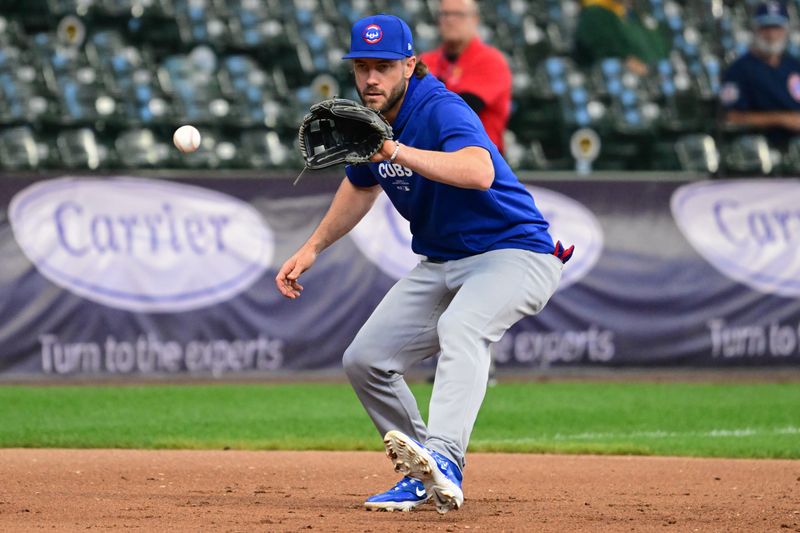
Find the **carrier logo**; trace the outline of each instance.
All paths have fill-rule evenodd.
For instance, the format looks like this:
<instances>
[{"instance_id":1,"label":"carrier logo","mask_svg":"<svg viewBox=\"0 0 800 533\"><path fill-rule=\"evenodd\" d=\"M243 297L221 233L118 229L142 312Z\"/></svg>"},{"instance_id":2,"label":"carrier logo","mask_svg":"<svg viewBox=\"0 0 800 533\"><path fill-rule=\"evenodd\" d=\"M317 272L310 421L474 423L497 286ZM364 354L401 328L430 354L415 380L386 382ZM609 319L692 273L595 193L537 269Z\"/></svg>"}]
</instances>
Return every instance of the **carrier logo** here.
<instances>
[{"instance_id":1,"label":"carrier logo","mask_svg":"<svg viewBox=\"0 0 800 533\"><path fill-rule=\"evenodd\" d=\"M272 259L274 244L273 233L251 205L221 193L183 184L135 178L93 179L62 178L33 184L12 198L9 215L15 238L26 255L46 278L84 298L116 308L142 312L173 312L194 309L229 299L247 288L262 275Z\"/></svg>"},{"instance_id":2,"label":"carrier logo","mask_svg":"<svg viewBox=\"0 0 800 533\"><path fill-rule=\"evenodd\" d=\"M597 262L600 256L604 246L603 232L597 219L591 211L582 204L567 196L549 189L526 185L526 189L533 197L537 206L545 218L550 224L549 232L554 240L560 240L565 247L575 246L574 255L564 267L559 287L559 291L577 282L589 273Z\"/></svg>"},{"instance_id":3,"label":"carrier logo","mask_svg":"<svg viewBox=\"0 0 800 533\"><path fill-rule=\"evenodd\" d=\"M383 37L382 30L377 24L371 24L366 27L364 31L363 36L364 41L370 44L375 44L379 42Z\"/></svg>"},{"instance_id":4,"label":"carrier logo","mask_svg":"<svg viewBox=\"0 0 800 533\"><path fill-rule=\"evenodd\" d=\"M800 180L765 180L705 182L686 185L675 191L671 200L672 213L680 230L698 253L724 275L761 292L796 298L800 296Z\"/></svg>"}]
</instances>

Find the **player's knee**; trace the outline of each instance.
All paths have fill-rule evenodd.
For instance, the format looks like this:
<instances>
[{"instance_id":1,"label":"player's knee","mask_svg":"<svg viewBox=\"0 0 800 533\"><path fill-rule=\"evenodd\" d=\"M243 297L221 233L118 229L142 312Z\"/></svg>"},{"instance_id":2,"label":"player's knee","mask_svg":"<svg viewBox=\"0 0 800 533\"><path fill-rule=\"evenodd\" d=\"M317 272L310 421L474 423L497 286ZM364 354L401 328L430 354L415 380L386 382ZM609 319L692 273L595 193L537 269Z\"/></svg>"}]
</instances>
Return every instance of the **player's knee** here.
<instances>
[{"instance_id":1,"label":"player's knee","mask_svg":"<svg viewBox=\"0 0 800 533\"><path fill-rule=\"evenodd\" d=\"M351 380L360 378L368 374L370 365L364 351L360 349L356 344L351 344L344 353L342 361L343 367L345 372Z\"/></svg>"}]
</instances>

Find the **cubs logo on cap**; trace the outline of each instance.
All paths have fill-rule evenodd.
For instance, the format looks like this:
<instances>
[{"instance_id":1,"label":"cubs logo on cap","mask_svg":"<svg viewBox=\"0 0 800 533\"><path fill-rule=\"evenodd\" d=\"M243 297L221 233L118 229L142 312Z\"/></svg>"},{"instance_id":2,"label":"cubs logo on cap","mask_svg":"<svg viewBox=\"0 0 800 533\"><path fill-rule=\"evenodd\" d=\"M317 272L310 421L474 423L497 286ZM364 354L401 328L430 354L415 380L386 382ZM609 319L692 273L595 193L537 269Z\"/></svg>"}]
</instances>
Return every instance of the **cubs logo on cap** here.
<instances>
[{"instance_id":1,"label":"cubs logo on cap","mask_svg":"<svg viewBox=\"0 0 800 533\"><path fill-rule=\"evenodd\" d=\"M371 24L366 27L364 31L363 36L364 41L370 44L375 44L379 42L383 37L383 33L380 26L376 24Z\"/></svg>"},{"instance_id":2,"label":"cubs logo on cap","mask_svg":"<svg viewBox=\"0 0 800 533\"><path fill-rule=\"evenodd\" d=\"M395 16L382 14L362 18L354 24L351 30L351 40L349 53L345 55L342 59L373 58L395 60L404 59L413 55L413 41L410 28L403 20Z\"/></svg>"}]
</instances>

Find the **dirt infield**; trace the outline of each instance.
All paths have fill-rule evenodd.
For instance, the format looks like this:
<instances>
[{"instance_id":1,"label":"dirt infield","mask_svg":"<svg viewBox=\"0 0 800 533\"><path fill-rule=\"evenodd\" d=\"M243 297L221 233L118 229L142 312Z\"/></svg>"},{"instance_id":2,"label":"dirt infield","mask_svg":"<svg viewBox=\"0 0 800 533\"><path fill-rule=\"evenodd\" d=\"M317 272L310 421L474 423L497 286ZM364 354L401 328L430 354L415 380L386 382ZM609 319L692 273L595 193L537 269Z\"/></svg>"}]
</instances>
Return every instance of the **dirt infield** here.
<instances>
[{"instance_id":1,"label":"dirt infield","mask_svg":"<svg viewBox=\"0 0 800 533\"><path fill-rule=\"evenodd\" d=\"M388 460L378 452L274 452L78 450L32 450L0 449L0 531L56 530L61 531L112 530L171 531L363 531L368 532L433 530L442 531L701 531L800 531L800 461L583 456L472 454L466 472L464 508L440 517L431 503L412 513L378 513L364 511L360 505L366 496L389 487L396 479Z\"/></svg>"}]
</instances>

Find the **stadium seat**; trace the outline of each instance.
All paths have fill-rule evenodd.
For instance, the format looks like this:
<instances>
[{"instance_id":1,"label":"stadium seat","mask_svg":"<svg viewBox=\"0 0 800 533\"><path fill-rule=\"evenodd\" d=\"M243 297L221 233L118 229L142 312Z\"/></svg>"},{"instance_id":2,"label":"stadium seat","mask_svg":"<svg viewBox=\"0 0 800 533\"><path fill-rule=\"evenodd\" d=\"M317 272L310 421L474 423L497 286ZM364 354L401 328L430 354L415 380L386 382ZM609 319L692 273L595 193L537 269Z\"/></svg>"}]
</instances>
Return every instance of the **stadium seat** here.
<instances>
[{"instance_id":1,"label":"stadium seat","mask_svg":"<svg viewBox=\"0 0 800 533\"><path fill-rule=\"evenodd\" d=\"M795 176L800 175L800 137L794 137L789 141L786 155L783 160L783 167L784 173Z\"/></svg>"},{"instance_id":2,"label":"stadium seat","mask_svg":"<svg viewBox=\"0 0 800 533\"><path fill-rule=\"evenodd\" d=\"M291 153L294 149L283 144L276 132L271 130L258 129L243 132L240 139L240 145L241 157L247 166L255 168L277 168L287 166L292 162Z\"/></svg>"},{"instance_id":3,"label":"stadium seat","mask_svg":"<svg viewBox=\"0 0 800 533\"><path fill-rule=\"evenodd\" d=\"M185 45L210 44L217 48L223 48L232 41L229 28L227 23L227 19L223 18L210 0L175 0L174 5L175 15L180 39Z\"/></svg>"},{"instance_id":4,"label":"stadium seat","mask_svg":"<svg viewBox=\"0 0 800 533\"><path fill-rule=\"evenodd\" d=\"M119 161L122 167L139 168L156 168L170 165L170 152L172 148L165 143L158 141L152 130L148 129L133 129L122 132L116 139L114 144Z\"/></svg>"},{"instance_id":5,"label":"stadium seat","mask_svg":"<svg viewBox=\"0 0 800 533\"><path fill-rule=\"evenodd\" d=\"M231 42L238 47L252 49L277 46L283 43L286 39L284 28L280 22L284 14L274 2L263 2L259 0L236 0L226 3L230 14L229 25L231 32Z\"/></svg>"},{"instance_id":6,"label":"stadium seat","mask_svg":"<svg viewBox=\"0 0 800 533\"><path fill-rule=\"evenodd\" d=\"M26 57L22 55L15 56L15 48L0 50L0 124L34 123L45 120L51 120L58 115L53 104L50 100L43 83L39 76L38 70L29 64Z\"/></svg>"},{"instance_id":7,"label":"stadium seat","mask_svg":"<svg viewBox=\"0 0 800 533\"><path fill-rule=\"evenodd\" d=\"M171 98L177 115L187 122L202 125L217 124L221 122L236 122L241 115L237 112L238 106L234 107L231 102L223 97L217 77L217 57L210 48L204 48L204 54L188 55L176 55L168 57L160 64L158 76L161 86Z\"/></svg>"},{"instance_id":8,"label":"stadium seat","mask_svg":"<svg viewBox=\"0 0 800 533\"><path fill-rule=\"evenodd\" d=\"M749 134L734 138L725 148L723 152L723 162L728 173L739 175L746 175L765 176L771 174L776 166L767 140L764 136Z\"/></svg>"},{"instance_id":9,"label":"stadium seat","mask_svg":"<svg viewBox=\"0 0 800 533\"><path fill-rule=\"evenodd\" d=\"M676 141L675 146L675 152L679 161L681 170L716 174L720 166L720 157L714 139L710 135L704 134L693 134L683 136Z\"/></svg>"},{"instance_id":10,"label":"stadium seat","mask_svg":"<svg viewBox=\"0 0 800 533\"><path fill-rule=\"evenodd\" d=\"M93 130L89 128L62 130L57 137L56 144L62 165L69 169L85 169L96 170L105 164L108 157L107 148L99 143Z\"/></svg>"},{"instance_id":11,"label":"stadium seat","mask_svg":"<svg viewBox=\"0 0 800 533\"><path fill-rule=\"evenodd\" d=\"M94 12L99 15L111 17L122 17L127 16L135 18L159 16L173 17L175 13L173 3L169 0L95 0L94 6Z\"/></svg>"},{"instance_id":12,"label":"stadium seat","mask_svg":"<svg viewBox=\"0 0 800 533\"><path fill-rule=\"evenodd\" d=\"M138 70L153 70L153 65L145 59L140 49L127 43L120 32L115 30L107 30L95 33L88 38L85 48L88 62L101 76L103 85L117 97L129 92L134 82L133 78Z\"/></svg>"},{"instance_id":13,"label":"stadium seat","mask_svg":"<svg viewBox=\"0 0 800 533\"><path fill-rule=\"evenodd\" d=\"M246 55L232 55L224 58L219 73L219 81L222 94L230 101L235 102L241 107L241 112L238 116L237 125L249 127L256 125L264 125L270 123L274 126L275 116L268 116L269 108L268 103L276 98L274 83L270 75L263 71L255 61Z\"/></svg>"},{"instance_id":14,"label":"stadium seat","mask_svg":"<svg viewBox=\"0 0 800 533\"><path fill-rule=\"evenodd\" d=\"M33 170L43 166L47 150L46 146L37 142L30 127L25 125L0 131L0 167L7 170Z\"/></svg>"},{"instance_id":15,"label":"stadium seat","mask_svg":"<svg viewBox=\"0 0 800 533\"><path fill-rule=\"evenodd\" d=\"M0 15L0 52L7 47L18 47L24 45L26 37L24 31L19 23L19 21Z\"/></svg>"},{"instance_id":16,"label":"stadium seat","mask_svg":"<svg viewBox=\"0 0 800 533\"><path fill-rule=\"evenodd\" d=\"M84 164L147 166L187 164L193 168L221 168L252 163L263 169L294 165L296 126L310 104L331 93L357 99L348 63L340 60L349 43L349 25L366 14L385 11L405 17L412 26L418 52L435 47L439 40L436 17L437 3L427 0L392 2L383 0L0 0L0 130L27 125L41 148L64 132L65 139L84 138L83 127L93 131L99 152L105 147L98 139L113 141L106 159L83 157ZM562 168L569 165L568 136L578 127L592 127L603 137L603 153L595 168L711 168L703 159L710 134L721 148L724 169L753 168L756 141L749 142L751 156L729 154L730 147L743 142L740 131L716 130L716 111L722 71L750 45L752 11L757 1L707 0L637 0L636 5L666 27L673 50L669 57L656 65L650 76L638 78L627 71L620 59L609 59L590 69L578 69L570 59L580 2L576 0L501 0L481 2L481 36L505 52L514 75L509 157L519 168ZM174 128L185 122L212 129L213 147L189 158L158 157L152 154ZM792 145L781 168L773 164L772 173L798 168ZM800 33L790 35L789 52L800 53ZM800 14L800 0L788 0L791 16ZM142 154L121 154L125 147L138 146ZM48 153L63 158L62 141ZM255 147L274 152L261 158L254 154ZM36 163L45 168L53 160L42 156ZM249 148L236 149L246 137ZM14 150L24 154L25 141ZM68 157L68 165L82 160Z\"/></svg>"},{"instance_id":17,"label":"stadium seat","mask_svg":"<svg viewBox=\"0 0 800 533\"><path fill-rule=\"evenodd\" d=\"M96 0L47 0L47 3L50 13L56 16L61 16L75 14L79 16L86 16L94 6Z\"/></svg>"}]
</instances>

